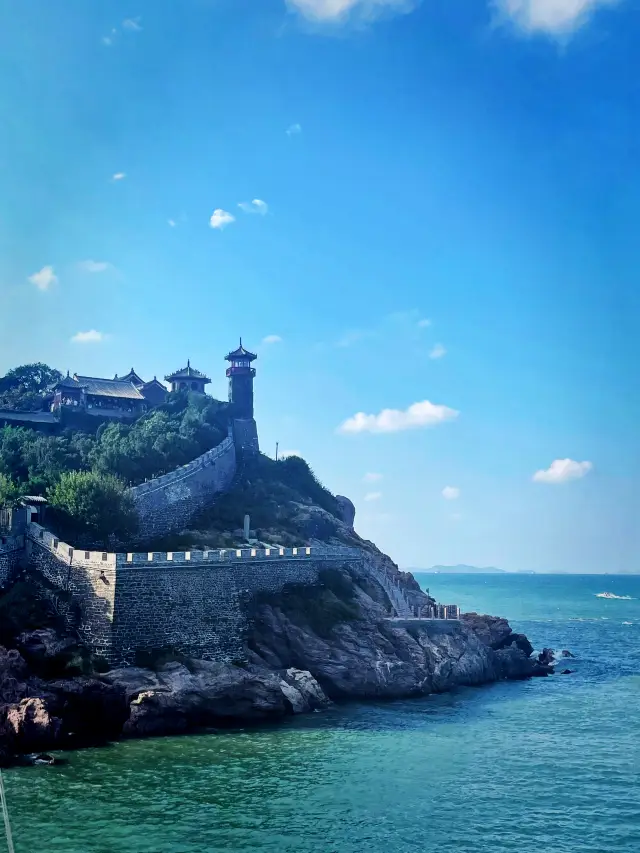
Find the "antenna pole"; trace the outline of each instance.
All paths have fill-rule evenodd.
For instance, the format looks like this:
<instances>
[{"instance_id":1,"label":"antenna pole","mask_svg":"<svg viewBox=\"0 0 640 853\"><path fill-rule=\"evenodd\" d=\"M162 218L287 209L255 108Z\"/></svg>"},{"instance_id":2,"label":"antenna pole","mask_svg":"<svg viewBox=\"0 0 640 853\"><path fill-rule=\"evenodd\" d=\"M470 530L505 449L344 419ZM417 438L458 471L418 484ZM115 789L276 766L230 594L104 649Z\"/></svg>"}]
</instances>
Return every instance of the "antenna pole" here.
<instances>
[{"instance_id":1,"label":"antenna pole","mask_svg":"<svg viewBox=\"0 0 640 853\"><path fill-rule=\"evenodd\" d=\"M275 457L275 461L278 461L278 456L279 442L276 442L276 448Z\"/></svg>"}]
</instances>

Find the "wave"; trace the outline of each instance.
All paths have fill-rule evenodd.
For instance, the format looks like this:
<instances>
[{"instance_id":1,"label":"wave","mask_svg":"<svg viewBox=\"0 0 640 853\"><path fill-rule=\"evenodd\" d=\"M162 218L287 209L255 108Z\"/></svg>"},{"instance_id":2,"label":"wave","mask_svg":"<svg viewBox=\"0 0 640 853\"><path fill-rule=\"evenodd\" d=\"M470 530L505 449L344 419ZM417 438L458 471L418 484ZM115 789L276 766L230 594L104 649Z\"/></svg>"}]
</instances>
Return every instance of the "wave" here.
<instances>
[{"instance_id":1,"label":"wave","mask_svg":"<svg viewBox=\"0 0 640 853\"><path fill-rule=\"evenodd\" d=\"M634 598L628 595L617 595L612 593L606 592L595 594L596 597L601 598L607 599L626 600L635 600Z\"/></svg>"}]
</instances>

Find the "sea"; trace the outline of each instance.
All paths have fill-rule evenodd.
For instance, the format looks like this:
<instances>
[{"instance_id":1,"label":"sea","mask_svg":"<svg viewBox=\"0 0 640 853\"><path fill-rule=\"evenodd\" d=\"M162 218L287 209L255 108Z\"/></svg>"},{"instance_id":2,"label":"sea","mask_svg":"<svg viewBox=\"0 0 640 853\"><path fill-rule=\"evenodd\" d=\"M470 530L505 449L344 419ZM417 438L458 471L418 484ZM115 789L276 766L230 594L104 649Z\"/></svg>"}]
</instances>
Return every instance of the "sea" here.
<instances>
[{"instance_id":1,"label":"sea","mask_svg":"<svg viewBox=\"0 0 640 853\"><path fill-rule=\"evenodd\" d=\"M222 850L261 853L409 853L607 853L640 851L640 576L516 575L424 575L416 576L441 602L507 617L515 629L526 633L537 648L569 649L576 657L563 663L573 674L457 690L449 694L405 701L352 703L266 728L122 742L106 747L66 753L60 766L14 769L4 772L16 853L217 853ZM618 598L598 598L601 592L611 592Z\"/></svg>"}]
</instances>

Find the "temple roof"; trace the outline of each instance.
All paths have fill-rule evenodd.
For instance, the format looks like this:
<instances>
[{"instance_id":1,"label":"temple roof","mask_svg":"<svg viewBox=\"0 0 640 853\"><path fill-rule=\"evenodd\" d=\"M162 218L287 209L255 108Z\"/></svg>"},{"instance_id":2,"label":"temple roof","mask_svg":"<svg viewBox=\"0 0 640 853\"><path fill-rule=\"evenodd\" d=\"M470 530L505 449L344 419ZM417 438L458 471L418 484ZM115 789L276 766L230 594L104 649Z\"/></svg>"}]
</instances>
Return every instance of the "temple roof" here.
<instances>
[{"instance_id":1,"label":"temple roof","mask_svg":"<svg viewBox=\"0 0 640 853\"><path fill-rule=\"evenodd\" d=\"M75 377L71 377L68 372L67 375L61 379L53 386L52 390L63 389L71 389L80 390L82 386L78 382Z\"/></svg>"},{"instance_id":2,"label":"temple roof","mask_svg":"<svg viewBox=\"0 0 640 853\"><path fill-rule=\"evenodd\" d=\"M155 385L157 386L166 392L167 390L166 386L161 382L154 375L154 378L147 382L143 383L142 388L145 389Z\"/></svg>"},{"instance_id":3,"label":"temple roof","mask_svg":"<svg viewBox=\"0 0 640 853\"><path fill-rule=\"evenodd\" d=\"M237 359L244 359L252 361L257 359L257 355L245 349L242 344L242 339L240 339L240 344L238 349L229 353L225 356L225 360L231 361Z\"/></svg>"},{"instance_id":4,"label":"temple roof","mask_svg":"<svg viewBox=\"0 0 640 853\"><path fill-rule=\"evenodd\" d=\"M136 386L141 386L145 384L144 380L136 373L133 367L129 371L125 376L121 377L115 376L114 379L119 380L132 382Z\"/></svg>"},{"instance_id":5,"label":"temple roof","mask_svg":"<svg viewBox=\"0 0 640 853\"><path fill-rule=\"evenodd\" d=\"M111 380L93 377L80 376L76 374L74 378L77 382L88 394L107 397L143 401L144 397L136 387L129 381L117 379Z\"/></svg>"},{"instance_id":6,"label":"temple roof","mask_svg":"<svg viewBox=\"0 0 640 853\"><path fill-rule=\"evenodd\" d=\"M190 366L190 361L188 361L186 367L164 377L166 381L171 382L182 379L197 379L205 382L205 384L211 382L210 378L204 374Z\"/></svg>"}]
</instances>

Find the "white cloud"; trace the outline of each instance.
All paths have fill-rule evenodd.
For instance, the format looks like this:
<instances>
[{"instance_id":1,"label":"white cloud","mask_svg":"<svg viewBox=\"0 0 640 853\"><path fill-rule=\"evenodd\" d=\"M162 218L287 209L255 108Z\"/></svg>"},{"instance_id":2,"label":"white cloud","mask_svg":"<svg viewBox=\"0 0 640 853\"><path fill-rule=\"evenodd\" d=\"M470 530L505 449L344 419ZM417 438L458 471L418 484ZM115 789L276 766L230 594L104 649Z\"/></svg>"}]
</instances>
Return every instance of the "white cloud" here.
<instances>
[{"instance_id":1,"label":"white cloud","mask_svg":"<svg viewBox=\"0 0 640 853\"><path fill-rule=\"evenodd\" d=\"M107 336L103 333L96 330L88 330L90 331L76 333L71 339L71 343L78 343L82 344L97 343L104 341Z\"/></svg>"},{"instance_id":2,"label":"white cloud","mask_svg":"<svg viewBox=\"0 0 640 853\"><path fill-rule=\"evenodd\" d=\"M459 412L446 406L433 404L429 401L423 401L412 404L405 411L390 409L383 410L378 414L366 414L361 411L345 421L337 430L342 433L353 434L366 432L375 433L389 433L411 429L428 427L457 418Z\"/></svg>"},{"instance_id":3,"label":"white cloud","mask_svg":"<svg viewBox=\"0 0 640 853\"><path fill-rule=\"evenodd\" d=\"M454 500L460 497L461 491L458 487L446 486L442 491L442 496L447 500Z\"/></svg>"},{"instance_id":4,"label":"white cloud","mask_svg":"<svg viewBox=\"0 0 640 853\"><path fill-rule=\"evenodd\" d=\"M120 181L124 179L126 177L126 173L122 172L116 172L112 177L112 181Z\"/></svg>"},{"instance_id":5,"label":"white cloud","mask_svg":"<svg viewBox=\"0 0 640 853\"><path fill-rule=\"evenodd\" d=\"M429 353L429 359L438 359L442 358L446 354L447 350L442 344L439 343L434 345L434 346Z\"/></svg>"},{"instance_id":6,"label":"white cloud","mask_svg":"<svg viewBox=\"0 0 640 853\"><path fill-rule=\"evenodd\" d=\"M280 459L285 459L291 457L298 457L302 458L302 453L298 450L292 449L294 450L284 450L279 452L278 457Z\"/></svg>"},{"instance_id":7,"label":"white cloud","mask_svg":"<svg viewBox=\"0 0 640 853\"><path fill-rule=\"evenodd\" d=\"M28 277L29 282L35 285L40 291L47 291L50 287L58 282L58 278L55 274L52 266L49 265L45 266L39 271Z\"/></svg>"},{"instance_id":8,"label":"white cloud","mask_svg":"<svg viewBox=\"0 0 640 853\"><path fill-rule=\"evenodd\" d=\"M366 483L372 483L381 481L383 479L383 475L379 473L372 472L364 474L363 481Z\"/></svg>"},{"instance_id":9,"label":"white cloud","mask_svg":"<svg viewBox=\"0 0 640 853\"><path fill-rule=\"evenodd\" d=\"M268 213L268 204L264 201L260 199L255 199L250 202L242 202L238 204L238 207L246 213L265 215Z\"/></svg>"},{"instance_id":10,"label":"white cloud","mask_svg":"<svg viewBox=\"0 0 640 853\"><path fill-rule=\"evenodd\" d=\"M365 502L371 502L380 500L383 497L382 492L368 492L364 497Z\"/></svg>"},{"instance_id":11,"label":"white cloud","mask_svg":"<svg viewBox=\"0 0 640 853\"><path fill-rule=\"evenodd\" d=\"M230 213L222 209L215 209L210 219L210 227L216 229L222 229L235 221L235 217Z\"/></svg>"},{"instance_id":12,"label":"white cloud","mask_svg":"<svg viewBox=\"0 0 640 853\"><path fill-rule=\"evenodd\" d=\"M175 220L173 219L168 219L167 221L169 226L172 228L176 227L177 224Z\"/></svg>"},{"instance_id":13,"label":"white cloud","mask_svg":"<svg viewBox=\"0 0 640 853\"><path fill-rule=\"evenodd\" d=\"M302 133L302 128L299 123L295 123L290 125L285 132L289 136L298 135Z\"/></svg>"},{"instance_id":14,"label":"white cloud","mask_svg":"<svg viewBox=\"0 0 640 853\"><path fill-rule=\"evenodd\" d=\"M419 328L426 328L431 326L432 325L432 321L428 318L424 318L419 320L417 324Z\"/></svg>"},{"instance_id":15,"label":"white cloud","mask_svg":"<svg viewBox=\"0 0 640 853\"><path fill-rule=\"evenodd\" d=\"M543 469L536 472L533 476L533 481L554 484L562 483L568 481L582 478L592 470L593 466L590 461L586 461L578 462L567 458L554 460L548 469Z\"/></svg>"},{"instance_id":16,"label":"white cloud","mask_svg":"<svg viewBox=\"0 0 640 853\"><path fill-rule=\"evenodd\" d=\"M87 260L78 263L78 267L83 271L89 273L98 273L106 271L111 268L111 263L103 261L99 262L91 260Z\"/></svg>"},{"instance_id":17,"label":"white cloud","mask_svg":"<svg viewBox=\"0 0 640 853\"><path fill-rule=\"evenodd\" d=\"M577 29L585 23L598 7L616 5L621 0L494 0L501 13L511 19L517 27L528 33L540 32L552 35L566 35Z\"/></svg>"},{"instance_id":18,"label":"white cloud","mask_svg":"<svg viewBox=\"0 0 640 853\"><path fill-rule=\"evenodd\" d=\"M349 18L352 14L356 14L365 19L371 19L385 11L404 12L410 12L417 4L418 0L286 0L288 7L309 19L319 22L339 22Z\"/></svg>"},{"instance_id":19,"label":"white cloud","mask_svg":"<svg viewBox=\"0 0 640 853\"><path fill-rule=\"evenodd\" d=\"M282 338L278 335L272 334L274 335L269 335L263 338L262 343L268 345L274 344L282 342Z\"/></svg>"},{"instance_id":20,"label":"white cloud","mask_svg":"<svg viewBox=\"0 0 640 853\"><path fill-rule=\"evenodd\" d=\"M141 17L139 16L135 18L128 18L123 20L122 25L123 30L134 32L138 32L143 29L140 23Z\"/></svg>"}]
</instances>

